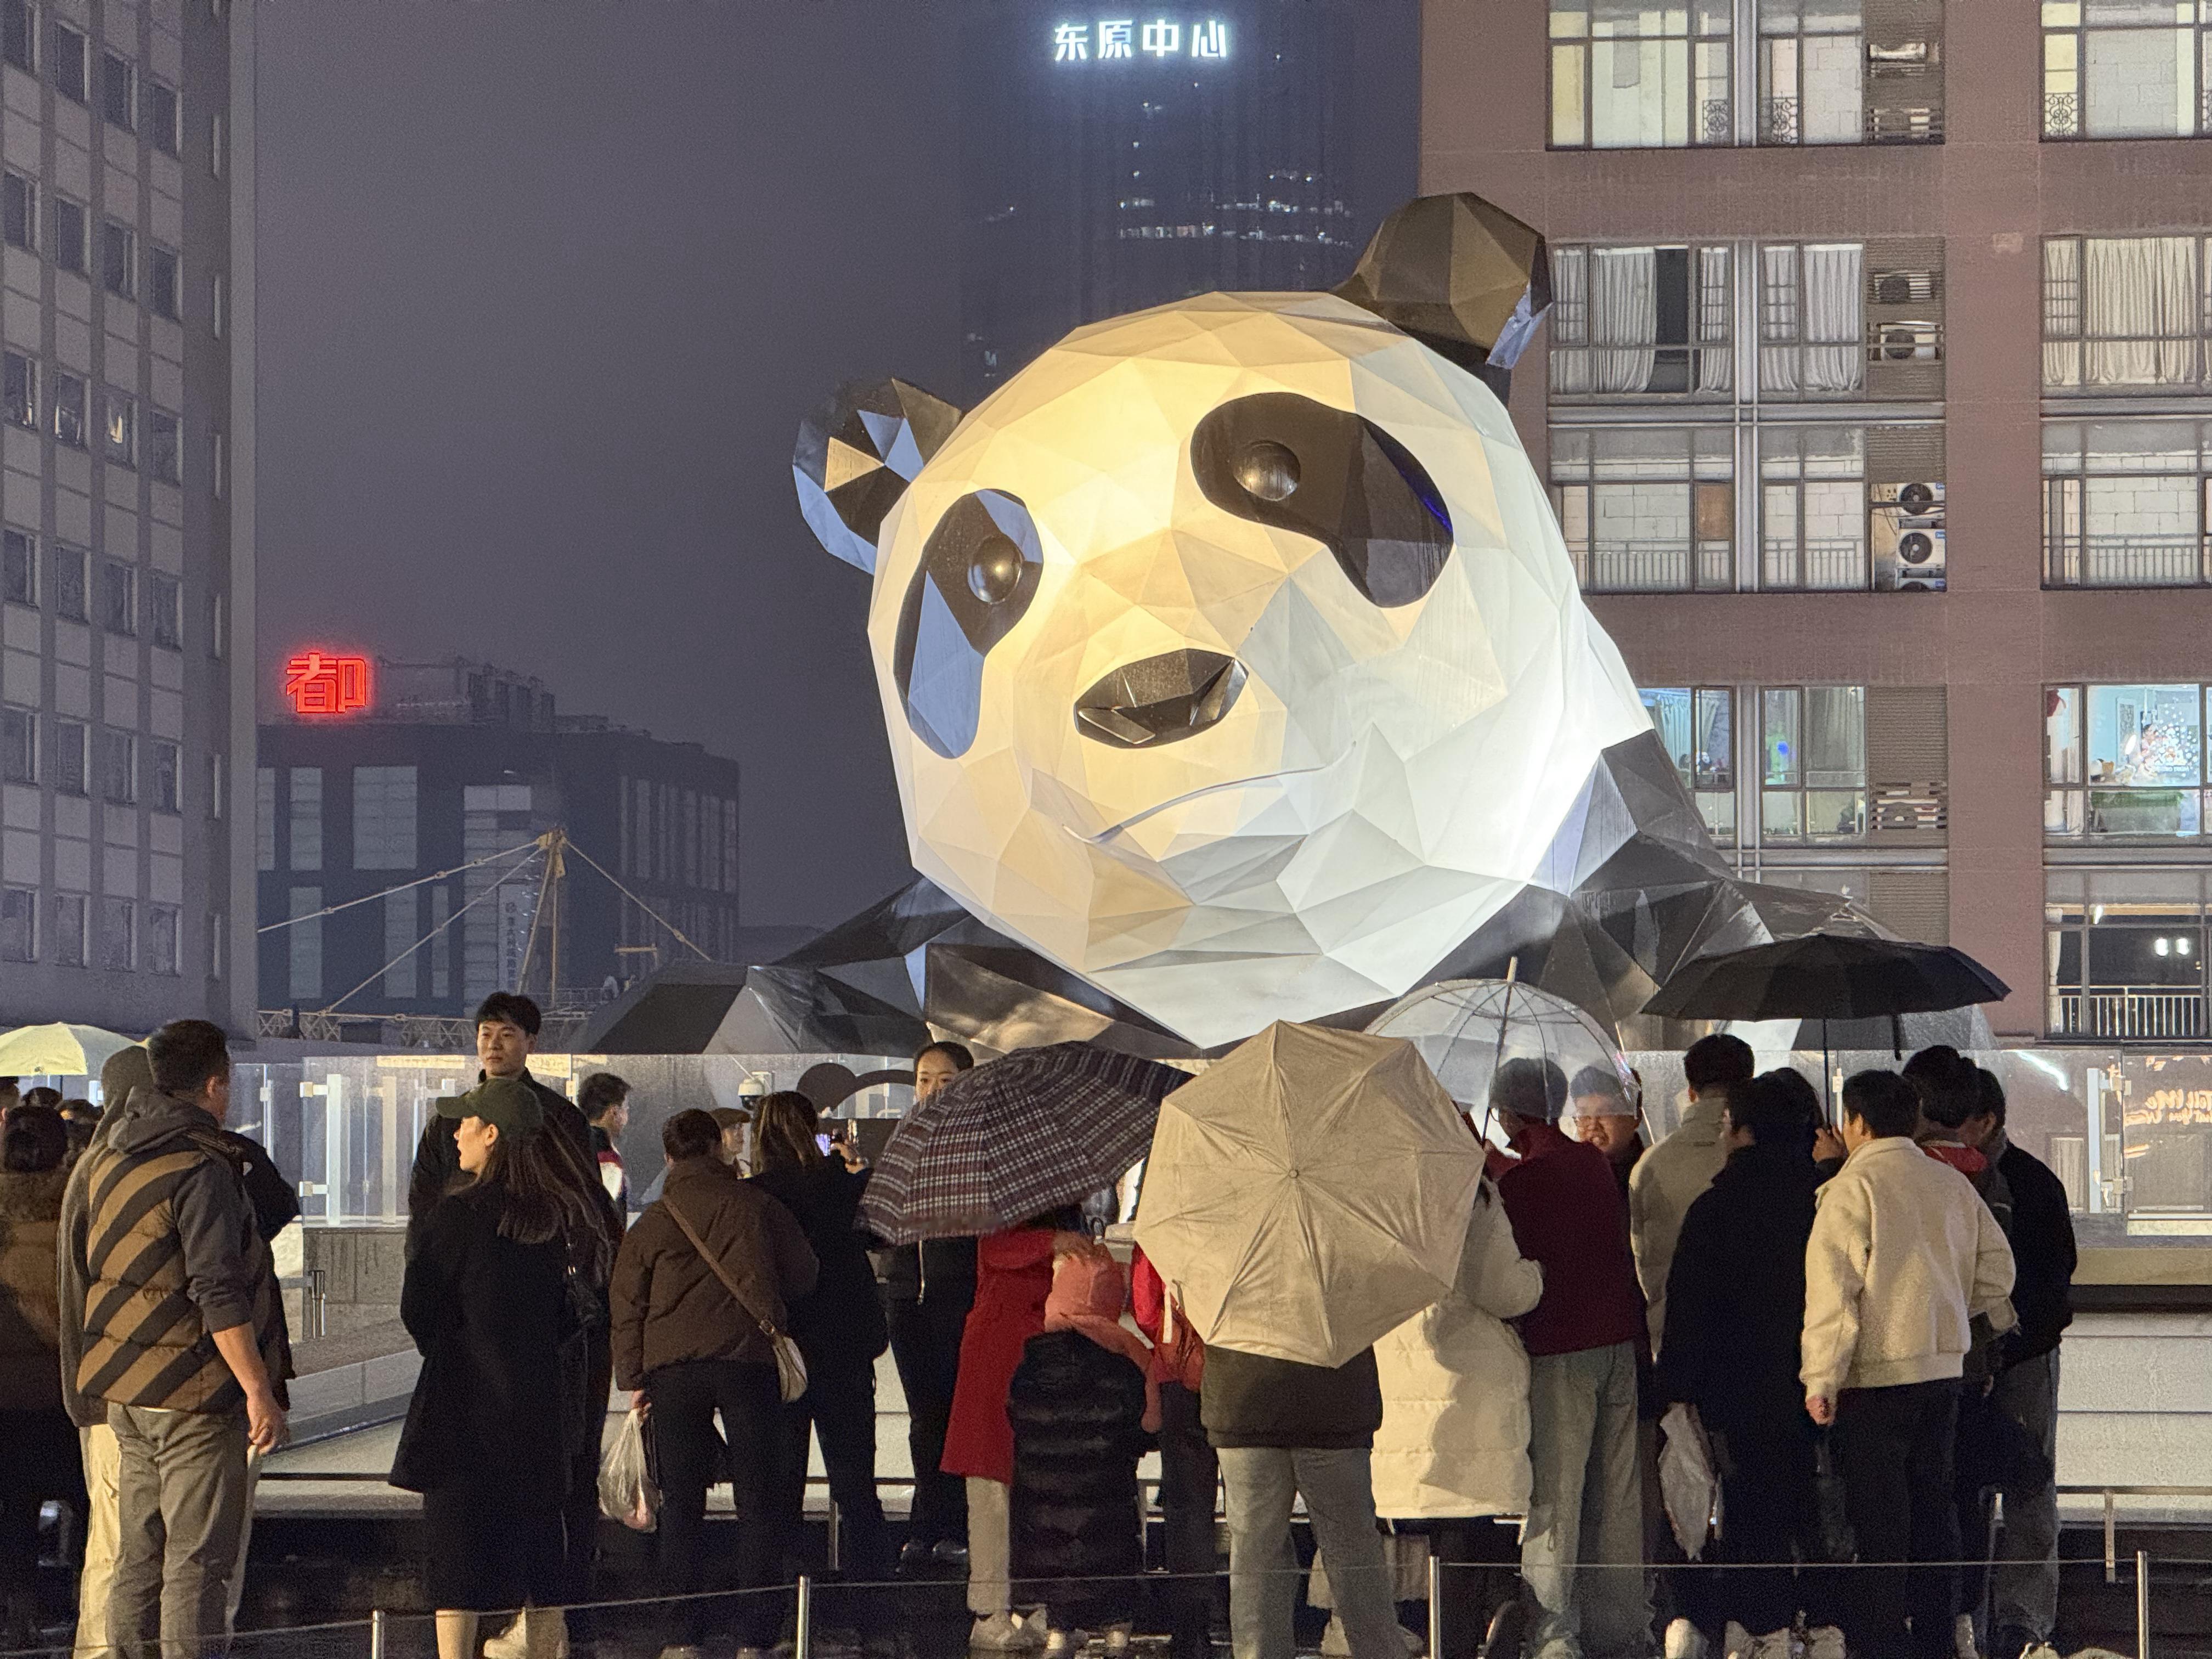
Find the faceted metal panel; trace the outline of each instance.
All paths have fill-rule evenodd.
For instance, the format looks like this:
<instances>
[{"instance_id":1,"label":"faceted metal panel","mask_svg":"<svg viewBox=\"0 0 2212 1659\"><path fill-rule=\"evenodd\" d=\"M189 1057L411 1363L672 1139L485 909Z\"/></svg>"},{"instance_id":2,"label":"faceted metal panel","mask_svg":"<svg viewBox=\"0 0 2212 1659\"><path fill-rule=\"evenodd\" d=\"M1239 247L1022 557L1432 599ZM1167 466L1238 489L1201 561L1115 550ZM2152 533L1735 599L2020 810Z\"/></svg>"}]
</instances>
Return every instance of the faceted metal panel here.
<instances>
[{"instance_id":1,"label":"faceted metal panel","mask_svg":"<svg viewBox=\"0 0 2212 1659\"><path fill-rule=\"evenodd\" d=\"M961 418L958 409L903 381L892 380L873 384L854 383L843 387L803 422L794 453L793 471L803 515L826 550L864 571L873 572L877 538L884 516Z\"/></svg>"},{"instance_id":2,"label":"faceted metal panel","mask_svg":"<svg viewBox=\"0 0 2212 1659\"><path fill-rule=\"evenodd\" d=\"M1389 321L1448 358L1499 386L1527 347L1553 298L1545 239L1533 228L1479 197L1465 192L1421 198L1391 216L1380 228L1351 278L1335 292Z\"/></svg>"},{"instance_id":3,"label":"faceted metal panel","mask_svg":"<svg viewBox=\"0 0 2212 1659\"><path fill-rule=\"evenodd\" d=\"M1247 672L1235 659L1215 652L1185 650L1164 653L1112 672L1078 698L1074 715L1084 734L1113 746L1130 749L1163 746L1212 728L1227 714L1244 684Z\"/></svg>"}]
</instances>

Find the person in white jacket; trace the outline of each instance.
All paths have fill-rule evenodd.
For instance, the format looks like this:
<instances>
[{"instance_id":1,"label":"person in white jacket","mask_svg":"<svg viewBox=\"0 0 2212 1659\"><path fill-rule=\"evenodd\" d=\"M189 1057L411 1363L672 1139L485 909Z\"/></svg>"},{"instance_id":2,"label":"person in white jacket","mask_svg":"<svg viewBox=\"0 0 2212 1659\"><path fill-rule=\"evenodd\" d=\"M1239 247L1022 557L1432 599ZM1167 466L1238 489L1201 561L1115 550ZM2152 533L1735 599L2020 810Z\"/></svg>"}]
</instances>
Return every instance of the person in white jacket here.
<instances>
[{"instance_id":1,"label":"person in white jacket","mask_svg":"<svg viewBox=\"0 0 2212 1659\"><path fill-rule=\"evenodd\" d=\"M1820 1191L1808 1245L1801 1377L1813 1421L1829 1425L1860 1559L1843 1622L1851 1651L1861 1659L1952 1659L1957 1584L1952 1565L1960 1550L1953 1460L1961 1376L1974 1318L1986 1316L1996 1332L2010 1328L2014 1260L2002 1230L1965 1176L1916 1146L1919 1097L1901 1077L1869 1071L1850 1078L1843 1093L1845 1165Z\"/></svg>"},{"instance_id":2,"label":"person in white jacket","mask_svg":"<svg viewBox=\"0 0 2212 1659\"><path fill-rule=\"evenodd\" d=\"M1723 1139L1723 1120L1730 1089L1749 1084L1756 1069L1753 1050L1741 1039L1728 1034L1711 1034L1693 1043L1683 1057L1690 1103L1679 1126L1638 1160L1630 1176L1628 1193L1631 1238L1638 1282L1645 1301L1651 1350L1655 1358L1662 1347L1667 1284L1677 1239L1689 1207L1705 1193L1728 1158Z\"/></svg>"}]
</instances>

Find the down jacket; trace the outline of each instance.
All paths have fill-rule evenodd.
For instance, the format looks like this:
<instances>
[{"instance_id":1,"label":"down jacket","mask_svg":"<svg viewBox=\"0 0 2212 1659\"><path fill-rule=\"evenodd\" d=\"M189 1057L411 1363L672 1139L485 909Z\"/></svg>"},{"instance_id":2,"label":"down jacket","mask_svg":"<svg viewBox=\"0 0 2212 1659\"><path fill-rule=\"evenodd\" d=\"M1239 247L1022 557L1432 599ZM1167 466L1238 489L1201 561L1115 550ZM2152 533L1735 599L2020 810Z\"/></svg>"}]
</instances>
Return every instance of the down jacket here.
<instances>
[{"instance_id":1,"label":"down jacket","mask_svg":"<svg viewBox=\"0 0 2212 1659\"><path fill-rule=\"evenodd\" d=\"M21 1413L52 1411L63 1404L58 1355L60 1320L56 1267L60 1211L68 1170L60 1167L48 1172L0 1172L0 1411Z\"/></svg>"},{"instance_id":2,"label":"down jacket","mask_svg":"<svg viewBox=\"0 0 2212 1659\"><path fill-rule=\"evenodd\" d=\"M1371 1472L1376 1513L1390 1520L1444 1519L1525 1513L1531 1486L1528 1361L1517 1336L1504 1322L1527 1313L1541 1298L1542 1269L1521 1255L1502 1203L1486 1180L1478 1193L1454 1289L1441 1300L1384 1337L1374 1349L1383 1398L1383 1419L1371 1450Z\"/></svg>"},{"instance_id":3,"label":"down jacket","mask_svg":"<svg viewBox=\"0 0 2212 1659\"><path fill-rule=\"evenodd\" d=\"M1016 1599L1044 1602L1073 1626L1100 1625L1134 1617L1134 1581L1144 1567L1137 1464L1152 1439L1140 1427L1146 1395L1143 1369L1077 1330L1048 1332L1030 1339L1010 1385L1006 1409L1015 1443L1011 1510L1012 1571L1022 1585Z\"/></svg>"}]
</instances>

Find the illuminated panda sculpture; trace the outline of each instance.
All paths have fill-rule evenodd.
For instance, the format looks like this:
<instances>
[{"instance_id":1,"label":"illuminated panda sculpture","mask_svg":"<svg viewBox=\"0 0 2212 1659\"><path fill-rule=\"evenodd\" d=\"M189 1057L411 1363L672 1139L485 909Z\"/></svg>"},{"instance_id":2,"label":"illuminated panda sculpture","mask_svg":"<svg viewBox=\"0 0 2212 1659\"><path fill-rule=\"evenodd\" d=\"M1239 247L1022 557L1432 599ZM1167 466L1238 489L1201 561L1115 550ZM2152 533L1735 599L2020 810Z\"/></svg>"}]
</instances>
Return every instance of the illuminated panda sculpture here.
<instances>
[{"instance_id":1,"label":"illuminated panda sculpture","mask_svg":"<svg viewBox=\"0 0 2212 1659\"><path fill-rule=\"evenodd\" d=\"M1337 1018L1390 1001L1426 980L1505 965L1621 1014L1686 954L1768 937L1758 905L1710 849L1615 647L1587 611L1547 499L1498 397L1550 298L1542 239L1474 196L1425 198L1395 216L1339 293L1209 295L1077 330L966 416L902 383L846 389L803 430L795 469L807 519L829 549L872 575L867 625L915 866L967 915L913 902L874 923L934 1020L1009 1047L1005 989L964 1010L931 986L928 956L890 924L921 915L923 939L971 958L1009 942L1035 963L1011 1036L1095 1035L1090 1018L1213 1047L1278 1020ZM1832 919L1834 901L1769 894L1807 923ZM835 969L836 939L793 963Z\"/></svg>"}]
</instances>

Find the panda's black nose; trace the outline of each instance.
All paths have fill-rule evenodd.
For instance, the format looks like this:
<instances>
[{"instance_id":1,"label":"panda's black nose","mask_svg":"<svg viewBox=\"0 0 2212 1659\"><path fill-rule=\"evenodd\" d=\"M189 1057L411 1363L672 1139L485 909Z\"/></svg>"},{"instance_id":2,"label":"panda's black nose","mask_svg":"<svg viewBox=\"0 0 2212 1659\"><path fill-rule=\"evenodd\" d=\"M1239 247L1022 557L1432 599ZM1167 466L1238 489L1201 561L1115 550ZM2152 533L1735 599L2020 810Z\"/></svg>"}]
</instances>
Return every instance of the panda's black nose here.
<instances>
[{"instance_id":1,"label":"panda's black nose","mask_svg":"<svg viewBox=\"0 0 2212 1659\"><path fill-rule=\"evenodd\" d=\"M1247 679L1246 669L1235 658L1210 651L1186 649L1160 654L1121 667L1103 677L1077 699L1073 711L1076 726L1084 736L1119 749L1155 749L1192 737L1217 725L1232 708Z\"/></svg>"}]
</instances>

